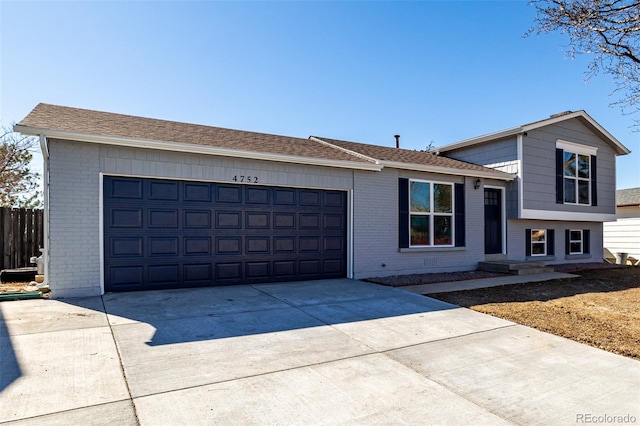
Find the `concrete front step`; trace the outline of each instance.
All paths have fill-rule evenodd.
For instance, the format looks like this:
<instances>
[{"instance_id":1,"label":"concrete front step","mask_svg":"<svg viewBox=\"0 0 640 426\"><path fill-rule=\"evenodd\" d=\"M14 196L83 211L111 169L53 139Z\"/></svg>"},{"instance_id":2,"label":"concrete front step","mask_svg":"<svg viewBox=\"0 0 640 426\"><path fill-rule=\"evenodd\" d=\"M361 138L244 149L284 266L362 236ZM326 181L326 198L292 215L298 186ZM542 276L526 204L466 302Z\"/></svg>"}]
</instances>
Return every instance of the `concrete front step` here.
<instances>
[{"instance_id":1,"label":"concrete front step","mask_svg":"<svg viewBox=\"0 0 640 426\"><path fill-rule=\"evenodd\" d=\"M544 261L534 261L528 262L509 260L499 260L495 261L487 261L479 263L479 270L517 275L527 275L543 273L554 272L554 267L545 266Z\"/></svg>"}]
</instances>

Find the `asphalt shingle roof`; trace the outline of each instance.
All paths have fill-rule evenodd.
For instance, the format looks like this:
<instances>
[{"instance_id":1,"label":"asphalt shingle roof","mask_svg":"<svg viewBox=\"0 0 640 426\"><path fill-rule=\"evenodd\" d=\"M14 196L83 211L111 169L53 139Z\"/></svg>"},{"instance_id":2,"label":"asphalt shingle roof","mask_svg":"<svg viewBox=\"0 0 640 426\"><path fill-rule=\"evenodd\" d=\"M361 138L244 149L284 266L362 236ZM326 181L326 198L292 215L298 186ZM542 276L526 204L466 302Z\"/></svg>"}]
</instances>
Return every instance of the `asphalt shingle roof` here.
<instances>
[{"instance_id":1,"label":"asphalt shingle roof","mask_svg":"<svg viewBox=\"0 0 640 426\"><path fill-rule=\"evenodd\" d=\"M307 139L267 134L148 118L53 105L41 103L18 124L29 127L85 134L188 144L257 152L262 152L296 156L360 162L368 161Z\"/></svg>"},{"instance_id":2,"label":"asphalt shingle roof","mask_svg":"<svg viewBox=\"0 0 640 426\"><path fill-rule=\"evenodd\" d=\"M627 206L640 205L640 186L635 188L622 189L616 191L616 202L618 206Z\"/></svg>"},{"instance_id":3,"label":"asphalt shingle roof","mask_svg":"<svg viewBox=\"0 0 640 426\"><path fill-rule=\"evenodd\" d=\"M431 152L411 150L345 141L338 140L320 137L316 138L328 143L335 145L347 150L353 151L365 156L374 158L378 160L409 164L414 164L448 168L473 171L489 171L496 172L495 170L486 167L441 156Z\"/></svg>"},{"instance_id":4,"label":"asphalt shingle roof","mask_svg":"<svg viewBox=\"0 0 640 426\"><path fill-rule=\"evenodd\" d=\"M507 179L510 175L489 168L444 157L428 152L402 149L324 138L312 138L306 139L200 125L82 109L41 103L34 108L18 125L36 132L56 131L82 140L81 135L120 138L133 141L147 141L176 143L256 153L268 153L288 156L351 162L373 165L381 161L395 162L394 168L405 163L409 169L413 165L452 169L469 174L474 172L491 173L497 176L504 175Z\"/></svg>"}]
</instances>

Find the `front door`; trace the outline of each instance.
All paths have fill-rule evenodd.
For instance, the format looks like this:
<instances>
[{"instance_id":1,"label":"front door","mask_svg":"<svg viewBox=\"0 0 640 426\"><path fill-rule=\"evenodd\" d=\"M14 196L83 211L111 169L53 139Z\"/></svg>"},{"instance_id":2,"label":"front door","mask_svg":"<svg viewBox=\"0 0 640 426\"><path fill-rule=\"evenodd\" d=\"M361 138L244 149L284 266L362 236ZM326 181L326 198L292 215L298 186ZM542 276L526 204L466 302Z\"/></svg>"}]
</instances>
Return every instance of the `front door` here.
<instances>
[{"instance_id":1,"label":"front door","mask_svg":"<svg viewBox=\"0 0 640 426\"><path fill-rule=\"evenodd\" d=\"M503 252L502 243L503 238L502 233L502 203L501 190L492 188L484 188L484 204L485 226L485 254L498 254Z\"/></svg>"}]
</instances>

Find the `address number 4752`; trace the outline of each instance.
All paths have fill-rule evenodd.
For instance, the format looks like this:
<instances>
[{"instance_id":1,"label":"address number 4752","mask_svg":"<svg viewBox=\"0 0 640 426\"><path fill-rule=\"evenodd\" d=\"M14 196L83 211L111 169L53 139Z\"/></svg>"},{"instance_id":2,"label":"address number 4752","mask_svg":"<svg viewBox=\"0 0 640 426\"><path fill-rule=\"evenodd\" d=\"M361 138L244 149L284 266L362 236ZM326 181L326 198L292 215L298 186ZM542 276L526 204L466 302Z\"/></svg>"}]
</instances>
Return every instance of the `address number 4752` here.
<instances>
[{"instance_id":1,"label":"address number 4752","mask_svg":"<svg viewBox=\"0 0 640 426\"><path fill-rule=\"evenodd\" d=\"M258 183L258 177L254 176L251 176L237 175L232 178L232 181L236 182L253 183Z\"/></svg>"}]
</instances>

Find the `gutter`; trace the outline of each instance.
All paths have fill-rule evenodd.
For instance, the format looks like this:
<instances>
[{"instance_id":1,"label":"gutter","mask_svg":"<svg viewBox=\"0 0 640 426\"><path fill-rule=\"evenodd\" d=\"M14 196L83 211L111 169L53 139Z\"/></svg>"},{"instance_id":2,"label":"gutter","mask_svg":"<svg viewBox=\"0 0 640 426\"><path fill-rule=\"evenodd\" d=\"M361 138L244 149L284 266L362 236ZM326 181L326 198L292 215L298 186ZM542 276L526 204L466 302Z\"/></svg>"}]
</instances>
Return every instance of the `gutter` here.
<instances>
[{"instance_id":1,"label":"gutter","mask_svg":"<svg viewBox=\"0 0 640 426\"><path fill-rule=\"evenodd\" d=\"M180 143L128 138L123 137L88 134L30 127L21 125L17 125L13 128L20 133L32 135L47 135L45 137L84 142L140 148L155 149L169 151L230 157L281 162L341 168L366 170L371 171L380 171L382 166L370 162L358 161L336 160L296 156L266 152L260 152Z\"/></svg>"},{"instance_id":2,"label":"gutter","mask_svg":"<svg viewBox=\"0 0 640 426\"><path fill-rule=\"evenodd\" d=\"M49 286L49 273L50 269L49 266L50 258L49 254L50 246L49 215L50 208L49 205L49 169L50 155L48 142L46 137L43 133L39 134L40 144L44 162L43 169L43 182L44 204L43 221L44 245L43 249L44 271L44 280L43 284Z\"/></svg>"}]
</instances>

